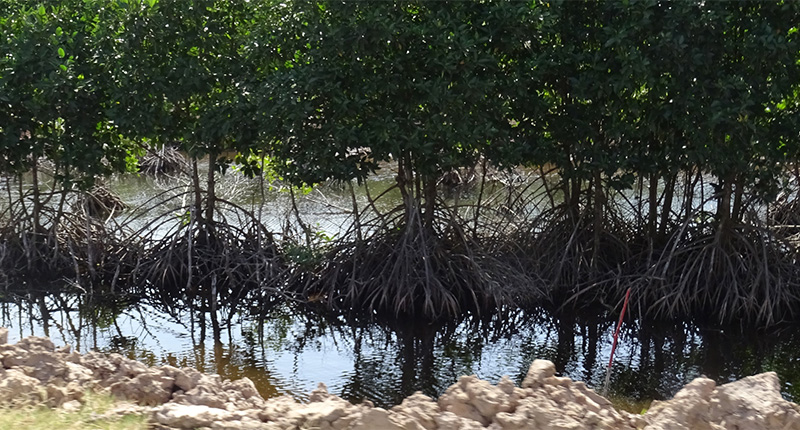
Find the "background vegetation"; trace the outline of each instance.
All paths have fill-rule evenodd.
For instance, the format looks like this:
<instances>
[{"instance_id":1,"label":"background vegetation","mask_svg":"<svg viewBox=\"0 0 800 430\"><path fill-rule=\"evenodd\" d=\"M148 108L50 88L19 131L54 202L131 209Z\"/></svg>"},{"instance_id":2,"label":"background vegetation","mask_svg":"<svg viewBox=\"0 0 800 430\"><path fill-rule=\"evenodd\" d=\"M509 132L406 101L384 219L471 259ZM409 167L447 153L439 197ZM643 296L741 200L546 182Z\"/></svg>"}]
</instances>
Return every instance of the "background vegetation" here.
<instances>
[{"instance_id":1,"label":"background vegetation","mask_svg":"<svg viewBox=\"0 0 800 430\"><path fill-rule=\"evenodd\" d=\"M0 169L5 176L0 261L7 284L72 279L85 290L151 293L211 314L215 329L218 308L237 309L249 298L270 302L284 297L321 303L327 309L446 317L469 311L481 313L534 304L612 309L630 287L638 315L774 322L796 317L800 303L798 220L800 113L800 5L789 1L663 3L658 1L404 2L101 0L1 1L0 15ZM283 183L291 196L324 182L339 184L352 198L351 225L334 239L304 223L298 209L284 232L268 231L256 207L241 207L218 192L220 174L257 177L262 191ZM177 167L190 184L154 197L144 211L164 214L142 227L118 221L126 206L102 186L107 175L131 173L169 156L190 159ZM370 194L369 179L378 170L392 170L394 187ZM354 193L358 184L366 184L366 202Z\"/></svg>"}]
</instances>

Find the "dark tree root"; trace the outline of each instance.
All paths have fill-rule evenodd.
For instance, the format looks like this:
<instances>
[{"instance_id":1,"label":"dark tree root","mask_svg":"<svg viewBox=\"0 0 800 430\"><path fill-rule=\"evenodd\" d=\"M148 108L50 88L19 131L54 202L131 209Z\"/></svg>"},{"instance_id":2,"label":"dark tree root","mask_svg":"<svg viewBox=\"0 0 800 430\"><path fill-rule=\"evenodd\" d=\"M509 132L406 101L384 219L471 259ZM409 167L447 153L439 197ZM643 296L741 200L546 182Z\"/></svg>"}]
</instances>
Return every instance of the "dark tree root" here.
<instances>
[{"instance_id":1,"label":"dark tree root","mask_svg":"<svg viewBox=\"0 0 800 430\"><path fill-rule=\"evenodd\" d=\"M527 269L542 278L544 284L550 286L545 296L551 307L576 309L597 308L617 313L627 288L632 290L631 308L635 315L654 319L701 318L709 322L727 322L738 321L766 325L797 317L800 303L800 250L794 242L780 237L767 227L742 226L725 230L710 223L685 223L677 228L661 246L648 245L646 236L625 228L606 228L598 244L589 228L571 225L555 216L553 221L528 236L523 235L518 238L522 252L528 259Z\"/></svg>"},{"instance_id":2,"label":"dark tree root","mask_svg":"<svg viewBox=\"0 0 800 430\"><path fill-rule=\"evenodd\" d=\"M159 221L147 226L147 234L143 235L142 251L131 271L133 283L140 286L156 306L177 309L198 306L198 310L205 312L226 309L231 317L238 310L241 304L252 295L257 295L265 300L273 297L285 269L272 237L261 224L252 219L247 223L221 221L210 223L196 224L191 222L179 224L163 216Z\"/></svg>"},{"instance_id":3,"label":"dark tree root","mask_svg":"<svg viewBox=\"0 0 800 430\"><path fill-rule=\"evenodd\" d=\"M775 236L769 229L754 227L742 227L730 230L725 236L722 232L685 241L686 236L676 235L662 255L643 277L636 291L647 305L649 314L671 317L694 315L706 315L725 322L736 320L769 324L792 318L797 315L800 296L800 250L794 245Z\"/></svg>"},{"instance_id":4,"label":"dark tree root","mask_svg":"<svg viewBox=\"0 0 800 430\"><path fill-rule=\"evenodd\" d=\"M400 221L403 217L392 218L391 214L361 225L365 232L351 232L331 245L321 262L309 272L304 272L290 280L289 288L306 298L323 302L331 309L348 313L418 316L428 319L452 318L465 313L495 312L509 306L515 306L534 295L530 281L514 262L489 252L490 247L476 240L468 239L457 223L453 225L451 216L437 218L436 231L424 228L419 221L419 214L415 212L405 224Z\"/></svg>"},{"instance_id":5,"label":"dark tree root","mask_svg":"<svg viewBox=\"0 0 800 430\"><path fill-rule=\"evenodd\" d=\"M86 216L85 212L78 211L60 214L57 224L48 224L46 230L35 233L29 221L19 220L6 223L0 230L0 240L2 244L0 255L0 267L7 283L34 283L44 285L64 285L64 279L95 287L114 287L121 276L120 268L133 263L131 258L135 253L135 245L125 239L115 227L106 225L102 220ZM45 207L45 213L50 215L50 209Z\"/></svg>"}]
</instances>

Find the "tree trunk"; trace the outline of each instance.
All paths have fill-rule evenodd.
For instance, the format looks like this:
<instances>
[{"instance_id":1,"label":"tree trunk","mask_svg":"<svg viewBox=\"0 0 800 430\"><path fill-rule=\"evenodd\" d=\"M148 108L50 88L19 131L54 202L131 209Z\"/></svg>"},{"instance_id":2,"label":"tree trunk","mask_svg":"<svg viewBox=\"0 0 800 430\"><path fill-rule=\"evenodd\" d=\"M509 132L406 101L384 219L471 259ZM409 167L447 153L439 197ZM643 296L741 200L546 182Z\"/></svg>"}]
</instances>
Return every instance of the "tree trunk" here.
<instances>
[{"instance_id":1,"label":"tree trunk","mask_svg":"<svg viewBox=\"0 0 800 430\"><path fill-rule=\"evenodd\" d=\"M34 229L36 236L43 231L41 220L41 211L42 207L40 187L39 186L38 163L38 158L34 156L31 167L32 181L32 192L33 196L32 209L32 213Z\"/></svg>"},{"instance_id":2,"label":"tree trunk","mask_svg":"<svg viewBox=\"0 0 800 430\"><path fill-rule=\"evenodd\" d=\"M55 240L55 236L59 228L60 224L65 212L65 205L67 198L67 190L61 186L60 191L60 197L57 208L51 227L51 231L50 236L53 240L52 239L53 245L53 262L58 254L60 245L58 240Z\"/></svg>"},{"instance_id":3,"label":"tree trunk","mask_svg":"<svg viewBox=\"0 0 800 430\"><path fill-rule=\"evenodd\" d=\"M567 210L568 216L573 225L577 224L580 214L579 205L581 182L575 173L575 169L573 165L572 156L570 148L567 148L567 153L568 161L565 166L563 178L564 182L564 200L567 206Z\"/></svg>"},{"instance_id":4,"label":"tree trunk","mask_svg":"<svg viewBox=\"0 0 800 430\"><path fill-rule=\"evenodd\" d=\"M734 185L733 194L732 222L739 223L742 221L743 213L743 196L744 192L742 184L742 180L741 175L736 175L733 184Z\"/></svg>"},{"instance_id":5,"label":"tree trunk","mask_svg":"<svg viewBox=\"0 0 800 430\"><path fill-rule=\"evenodd\" d=\"M410 156L406 153L398 162L398 173L396 180L403 200L404 208L405 225L409 226L412 221L412 212L417 210L414 203L414 178L411 166Z\"/></svg>"},{"instance_id":6,"label":"tree trunk","mask_svg":"<svg viewBox=\"0 0 800 430\"><path fill-rule=\"evenodd\" d=\"M636 215L637 228L643 228L642 224L642 220L644 220L643 209L643 195L644 179L644 175L638 175L637 180L637 184L636 188L637 192L637 196Z\"/></svg>"},{"instance_id":7,"label":"tree trunk","mask_svg":"<svg viewBox=\"0 0 800 430\"><path fill-rule=\"evenodd\" d=\"M358 205L357 199L353 185L352 180L349 180L348 184L351 200L353 210L354 222L354 227L356 234L356 238L357 244L359 247L363 240L360 215L360 211Z\"/></svg>"},{"instance_id":8,"label":"tree trunk","mask_svg":"<svg viewBox=\"0 0 800 430\"><path fill-rule=\"evenodd\" d=\"M594 245L592 261L593 265L597 264L601 247L601 240L603 228L604 199L605 197L602 184L601 171L597 168L593 173L593 191L594 189L593 202L594 226L593 239Z\"/></svg>"},{"instance_id":9,"label":"tree trunk","mask_svg":"<svg viewBox=\"0 0 800 430\"><path fill-rule=\"evenodd\" d=\"M570 187L571 195L569 198L569 208L570 216L573 222L573 224L577 224L580 217L580 196L582 185L582 181L578 177L571 179L571 185Z\"/></svg>"},{"instance_id":10,"label":"tree trunk","mask_svg":"<svg viewBox=\"0 0 800 430\"><path fill-rule=\"evenodd\" d=\"M481 209L483 203L483 199L485 188L487 172L487 158L484 156L481 165L481 182L478 196L473 219L473 238L478 238L478 230L479 220ZM552 202L552 195L551 200Z\"/></svg>"},{"instance_id":11,"label":"tree trunk","mask_svg":"<svg viewBox=\"0 0 800 430\"><path fill-rule=\"evenodd\" d=\"M89 213L89 200L91 197L88 192L84 192L84 203L86 238L88 271L90 280L94 280L96 276L95 269L95 259L93 241L91 230L91 217Z\"/></svg>"},{"instance_id":12,"label":"tree trunk","mask_svg":"<svg viewBox=\"0 0 800 430\"><path fill-rule=\"evenodd\" d=\"M216 199L215 190L215 182L216 160L217 154L213 152L209 154L209 168L207 177L206 204L205 225L209 240L213 241L215 238L214 215Z\"/></svg>"},{"instance_id":13,"label":"tree trunk","mask_svg":"<svg viewBox=\"0 0 800 430\"><path fill-rule=\"evenodd\" d=\"M656 239L658 207L658 182L659 178L656 173L651 173L649 178L648 201L648 228L647 233L648 237L648 241L652 243Z\"/></svg>"},{"instance_id":14,"label":"tree trunk","mask_svg":"<svg viewBox=\"0 0 800 430\"><path fill-rule=\"evenodd\" d=\"M197 225L203 225L202 198L202 190L200 184L200 179L198 170L197 159L196 157L192 157L192 179L194 195L194 212L192 215L196 217Z\"/></svg>"},{"instance_id":15,"label":"tree trunk","mask_svg":"<svg viewBox=\"0 0 800 430\"><path fill-rule=\"evenodd\" d=\"M717 217L719 230L723 242L727 242L729 235L731 231L733 222L731 218L731 209L732 193L734 178L732 174L731 174L719 179L722 181L720 193L718 197Z\"/></svg>"},{"instance_id":16,"label":"tree trunk","mask_svg":"<svg viewBox=\"0 0 800 430\"><path fill-rule=\"evenodd\" d=\"M424 195L425 203L424 207L423 226L425 230L432 233L433 231L434 215L437 191L436 185L436 177L432 176L427 176L423 181Z\"/></svg>"},{"instance_id":17,"label":"tree trunk","mask_svg":"<svg viewBox=\"0 0 800 430\"><path fill-rule=\"evenodd\" d=\"M687 171L684 206L684 218L688 218L691 217L694 209L694 203L695 191L699 182L701 181L702 177L702 172L698 171L694 174L694 178L691 177L692 173Z\"/></svg>"},{"instance_id":18,"label":"tree trunk","mask_svg":"<svg viewBox=\"0 0 800 430\"><path fill-rule=\"evenodd\" d=\"M661 218L657 238L658 242L663 241L666 236L667 230L670 220L670 216L672 212L672 206L674 198L675 187L678 173L669 176L665 187L664 196L664 202L662 206Z\"/></svg>"}]
</instances>

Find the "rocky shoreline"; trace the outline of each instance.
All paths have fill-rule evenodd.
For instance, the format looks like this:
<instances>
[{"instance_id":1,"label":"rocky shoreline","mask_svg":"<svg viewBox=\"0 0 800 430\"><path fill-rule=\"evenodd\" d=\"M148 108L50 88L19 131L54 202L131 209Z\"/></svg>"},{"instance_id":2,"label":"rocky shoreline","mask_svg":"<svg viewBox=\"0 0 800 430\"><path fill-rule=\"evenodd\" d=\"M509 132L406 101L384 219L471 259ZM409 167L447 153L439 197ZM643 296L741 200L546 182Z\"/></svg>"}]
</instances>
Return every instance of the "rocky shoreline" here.
<instances>
[{"instance_id":1,"label":"rocky shoreline","mask_svg":"<svg viewBox=\"0 0 800 430\"><path fill-rule=\"evenodd\" d=\"M300 403L287 396L264 400L249 379L226 381L215 375L205 375L192 368L150 367L117 354L76 353L68 346L58 348L46 337L28 337L13 345L8 344L8 330L0 328L0 404L45 404L51 407L72 410L79 408L86 392L109 393L121 402L111 413L121 415L133 413L148 415L155 428L265 429L376 430L527 430L632 429L672 430L763 429L800 430L800 406L782 399L777 375L771 371L719 386L709 379L699 378L686 385L672 400L654 403L644 416L616 410L609 401L579 382L556 376L552 362L540 360L533 361L521 388L505 377L495 386L474 376L463 376L436 401L418 392L391 409L376 408L368 401L356 406L328 392L323 384L313 391L307 403Z\"/></svg>"}]
</instances>

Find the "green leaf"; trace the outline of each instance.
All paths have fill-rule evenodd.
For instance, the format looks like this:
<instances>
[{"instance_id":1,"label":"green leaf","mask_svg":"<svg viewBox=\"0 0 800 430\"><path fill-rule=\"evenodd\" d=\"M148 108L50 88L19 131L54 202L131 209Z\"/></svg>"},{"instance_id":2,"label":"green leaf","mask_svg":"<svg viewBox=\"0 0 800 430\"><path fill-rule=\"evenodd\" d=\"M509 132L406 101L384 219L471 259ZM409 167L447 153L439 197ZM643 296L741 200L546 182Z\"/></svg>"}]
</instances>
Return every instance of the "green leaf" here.
<instances>
[{"instance_id":1,"label":"green leaf","mask_svg":"<svg viewBox=\"0 0 800 430\"><path fill-rule=\"evenodd\" d=\"M59 47L58 50L58 54L60 58L64 58L66 54L65 55L65 50L63 48Z\"/></svg>"}]
</instances>

